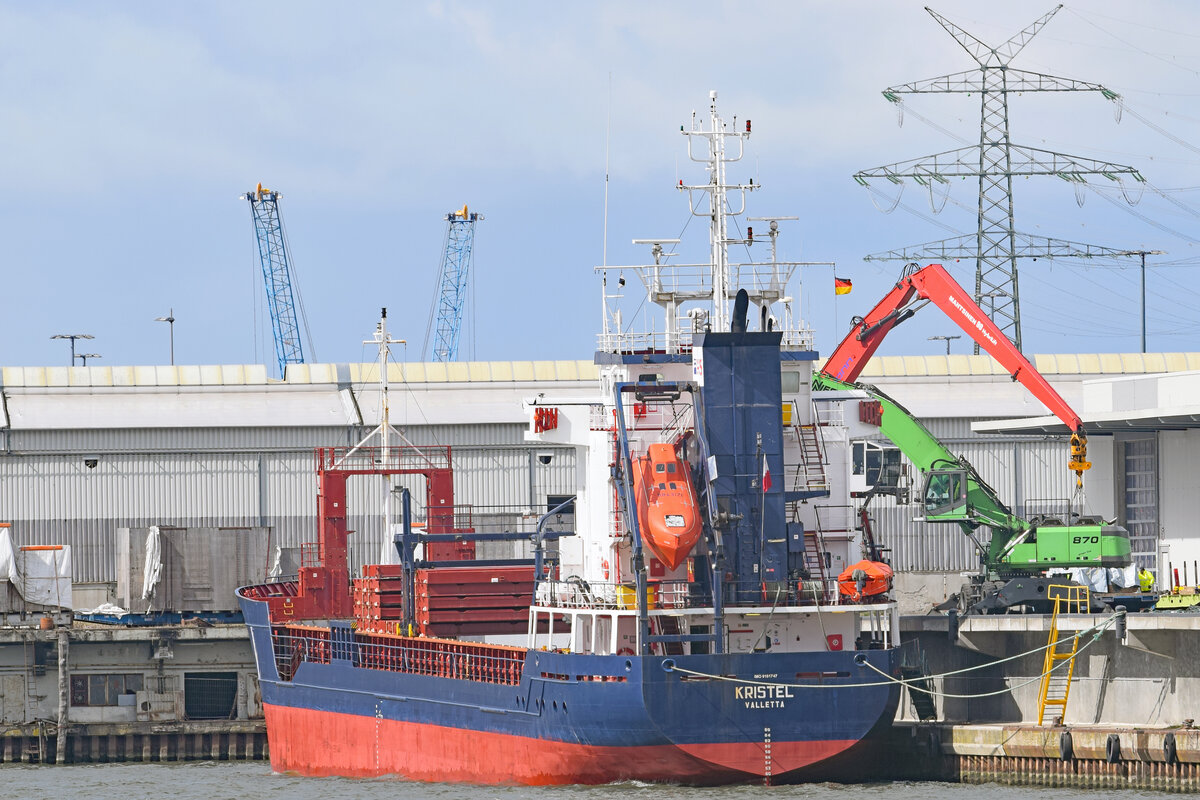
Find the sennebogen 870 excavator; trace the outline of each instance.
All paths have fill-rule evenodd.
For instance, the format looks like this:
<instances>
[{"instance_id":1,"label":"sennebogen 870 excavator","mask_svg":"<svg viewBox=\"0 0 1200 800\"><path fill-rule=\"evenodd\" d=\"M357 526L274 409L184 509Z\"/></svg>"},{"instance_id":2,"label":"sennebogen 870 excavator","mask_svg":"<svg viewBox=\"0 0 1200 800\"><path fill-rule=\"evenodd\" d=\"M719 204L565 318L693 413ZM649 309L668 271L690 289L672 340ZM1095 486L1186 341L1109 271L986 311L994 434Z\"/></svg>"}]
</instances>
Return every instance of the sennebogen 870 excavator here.
<instances>
[{"instance_id":1,"label":"sennebogen 870 excavator","mask_svg":"<svg viewBox=\"0 0 1200 800\"><path fill-rule=\"evenodd\" d=\"M929 301L942 310L1071 430L1069 469L1075 473L1077 493L1082 487L1082 473L1092 465L1086 460L1086 438L1081 419L940 265L932 264L920 269L907 266L900 280L866 317L855 319L852 329L813 380L814 390L860 390L879 403L878 424L881 432L894 443L924 476L920 500L925 522L957 523L978 548L981 558L981 572L965 585L954 600L961 612L988 613L1016 606L1047 607L1047 587L1064 579L1044 577L1046 570L1077 567L1124 567L1131 563L1129 538L1125 528L1094 518L1024 520L1013 513L965 459L952 453L907 410L876 388L856 380L887 334ZM979 528L990 528L991 538L985 545L976 534Z\"/></svg>"}]
</instances>

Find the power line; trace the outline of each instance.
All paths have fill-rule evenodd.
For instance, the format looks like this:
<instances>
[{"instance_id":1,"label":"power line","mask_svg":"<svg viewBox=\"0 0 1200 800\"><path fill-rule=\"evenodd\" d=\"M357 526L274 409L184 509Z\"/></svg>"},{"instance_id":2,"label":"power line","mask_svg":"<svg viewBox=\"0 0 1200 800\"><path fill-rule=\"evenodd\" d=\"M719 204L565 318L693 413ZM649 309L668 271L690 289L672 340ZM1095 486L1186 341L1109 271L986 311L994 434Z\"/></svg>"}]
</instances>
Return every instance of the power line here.
<instances>
[{"instance_id":1,"label":"power line","mask_svg":"<svg viewBox=\"0 0 1200 800\"><path fill-rule=\"evenodd\" d=\"M1011 68L1011 62L1062 7L1058 6L998 46L991 47L932 10L926 10L978 64L978 69L890 87L883 92L885 98L899 105L904 94L978 93L981 102L979 144L863 171L853 177L864 186L872 179L884 179L900 185L908 178L932 190L934 182L946 186L952 178L978 178L977 235L923 244L868 256L868 260L922 260L928 258L964 257L976 260L975 300L978 304L984 295L1001 301L989 306L994 323L1021 349L1021 342L1017 257L1067 255L1064 249L1077 248L1073 243L1017 234L1014 224L1012 176L1056 176L1077 184L1086 184L1085 176L1100 175L1115 181L1127 176L1141 182L1144 178L1132 167L1011 144L1007 96L1011 93L1097 91L1111 101L1119 97L1101 85ZM1088 245L1081 255L1119 255L1122 251Z\"/></svg>"},{"instance_id":2,"label":"power line","mask_svg":"<svg viewBox=\"0 0 1200 800\"><path fill-rule=\"evenodd\" d=\"M1134 27L1138 27L1160 33L1164 33L1192 38L1200 39L1200 34L1194 34L1178 29L1165 29L1154 26L1148 25L1143 22L1123 19L1099 13L1094 11L1090 11L1085 14L1077 9L1073 8L1068 10L1087 21L1086 16L1098 17L1119 23L1124 26ZM1097 27L1094 23L1090 23Z\"/></svg>"},{"instance_id":3,"label":"power line","mask_svg":"<svg viewBox=\"0 0 1200 800\"><path fill-rule=\"evenodd\" d=\"M1173 61L1162 56L1146 50L1120 37L1103 27L1088 19L1073 9L1070 9L1071 12L1088 24L1128 47L1146 56L1182 70L1196 76L1200 76L1200 72L1184 67Z\"/></svg>"}]
</instances>

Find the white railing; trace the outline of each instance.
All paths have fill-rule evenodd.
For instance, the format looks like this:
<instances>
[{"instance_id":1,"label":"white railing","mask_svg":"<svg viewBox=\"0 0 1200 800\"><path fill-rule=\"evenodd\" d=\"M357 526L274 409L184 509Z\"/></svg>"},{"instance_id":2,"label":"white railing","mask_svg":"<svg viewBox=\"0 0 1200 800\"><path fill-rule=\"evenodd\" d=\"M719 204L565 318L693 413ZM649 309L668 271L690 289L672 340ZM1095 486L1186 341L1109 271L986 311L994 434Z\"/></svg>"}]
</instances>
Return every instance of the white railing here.
<instances>
[{"instance_id":1,"label":"white railing","mask_svg":"<svg viewBox=\"0 0 1200 800\"><path fill-rule=\"evenodd\" d=\"M831 426L840 426L844 425L844 404L841 402L829 402L823 401L814 403L815 412L818 425Z\"/></svg>"},{"instance_id":2,"label":"white railing","mask_svg":"<svg viewBox=\"0 0 1200 800\"><path fill-rule=\"evenodd\" d=\"M600 352L631 354L636 353L690 353L693 347L691 331L682 331L670 337L664 332L619 332L597 335L597 347ZM814 332L810 329L782 330L781 349L789 351L802 350L812 350L814 346Z\"/></svg>"},{"instance_id":3,"label":"white railing","mask_svg":"<svg viewBox=\"0 0 1200 800\"><path fill-rule=\"evenodd\" d=\"M536 605L561 608L637 610L636 588L629 584L590 582L579 580L545 581L538 584L535 600ZM690 607L688 581L660 581L647 584L647 600L649 609L673 609Z\"/></svg>"},{"instance_id":4,"label":"white railing","mask_svg":"<svg viewBox=\"0 0 1200 800\"><path fill-rule=\"evenodd\" d=\"M601 583L573 580L545 581L538 584L534 604L544 608L637 611L636 590L632 584ZM737 603L726 603L727 609L750 606L788 608L817 605L828 606L844 604L845 599L838 594L837 575L827 574L823 579L814 572L810 578L799 583L773 588L756 581L746 586L752 596ZM712 600L708 594L691 594L689 581L656 581L647 584L647 606L649 611L711 608Z\"/></svg>"},{"instance_id":5,"label":"white railing","mask_svg":"<svg viewBox=\"0 0 1200 800\"><path fill-rule=\"evenodd\" d=\"M854 506L848 505L832 505L814 505L814 510L817 520L819 532L823 534L852 531L856 529L857 523Z\"/></svg>"}]
</instances>

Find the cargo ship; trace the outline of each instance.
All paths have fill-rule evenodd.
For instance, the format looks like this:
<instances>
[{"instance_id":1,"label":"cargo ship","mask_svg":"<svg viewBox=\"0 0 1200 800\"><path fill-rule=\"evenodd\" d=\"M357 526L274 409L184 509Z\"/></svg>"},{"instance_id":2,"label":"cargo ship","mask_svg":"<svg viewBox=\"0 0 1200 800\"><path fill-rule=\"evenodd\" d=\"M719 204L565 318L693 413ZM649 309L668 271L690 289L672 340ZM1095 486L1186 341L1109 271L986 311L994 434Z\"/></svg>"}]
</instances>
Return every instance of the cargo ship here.
<instances>
[{"instance_id":1,"label":"cargo ship","mask_svg":"<svg viewBox=\"0 0 1200 800\"><path fill-rule=\"evenodd\" d=\"M451 449L388 445L386 415L381 445L318 449L318 541L304 554L297 580L243 587L238 594L257 661L272 767L279 772L497 784L593 784L629 780L705 785L747 782L780 783L861 776L861 749L893 723L899 692L899 616L884 587L855 591L850 569L866 552L850 499L872 464L856 456L854 393L812 393L813 334L793 322L787 283L800 264L776 259L780 218L768 219L770 260L731 264L729 245L754 243L752 229L730 231L755 184L728 184L725 167L739 159L752 127L720 117L713 92L708 116L683 129L692 159L706 164L707 178L693 187L680 182L691 213L708 218L711 264L667 265L669 240L650 241L654 258L648 265L601 269L604 321L596 358L601 377L594 397L527 400L528 441L575 447L578 494L542 515L533 531L478 533L455 510ZM347 559L346 483L353 476L424 475L423 520L414 521L413 498L403 492L392 564L367 565L353 579ZM617 307L625 273L636 274L666 319L657 333L629 333ZM502 540L525 543L518 558L480 559L476 544ZM573 513L576 531L552 530L548 522L564 509ZM386 312L379 328L381 378L386 381Z\"/></svg>"}]
</instances>

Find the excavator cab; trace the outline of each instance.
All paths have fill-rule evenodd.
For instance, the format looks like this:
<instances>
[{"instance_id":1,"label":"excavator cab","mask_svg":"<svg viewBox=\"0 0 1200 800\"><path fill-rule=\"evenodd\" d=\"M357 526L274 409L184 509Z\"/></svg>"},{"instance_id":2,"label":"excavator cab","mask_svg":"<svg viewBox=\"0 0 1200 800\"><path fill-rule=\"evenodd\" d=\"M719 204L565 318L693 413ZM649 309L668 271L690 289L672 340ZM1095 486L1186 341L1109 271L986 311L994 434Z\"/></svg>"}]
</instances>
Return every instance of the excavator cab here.
<instances>
[{"instance_id":1,"label":"excavator cab","mask_svg":"<svg viewBox=\"0 0 1200 800\"><path fill-rule=\"evenodd\" d=\"M960 469L947 469L943 470L930 470L927 474L922 495L926 522L955 522L966 521L970 519L968 503L968 480L967 471Z\"/></svg>"}]
</instances>

